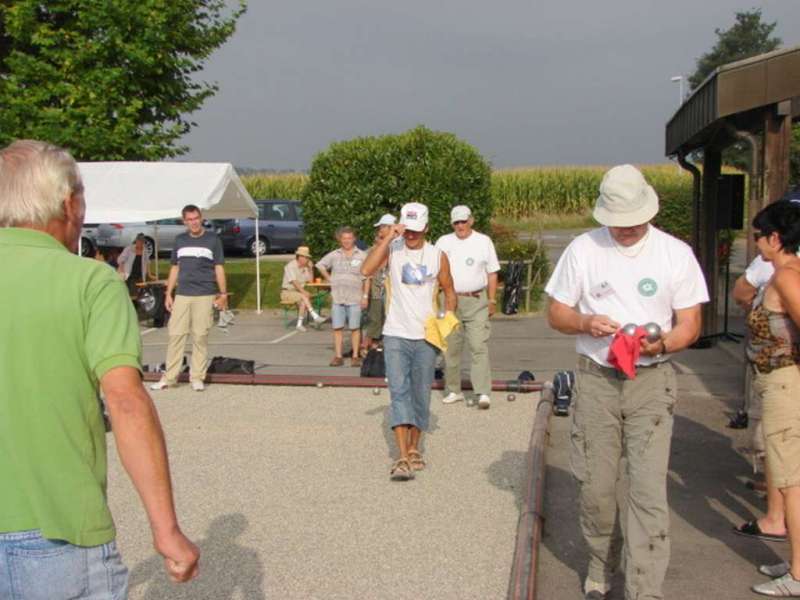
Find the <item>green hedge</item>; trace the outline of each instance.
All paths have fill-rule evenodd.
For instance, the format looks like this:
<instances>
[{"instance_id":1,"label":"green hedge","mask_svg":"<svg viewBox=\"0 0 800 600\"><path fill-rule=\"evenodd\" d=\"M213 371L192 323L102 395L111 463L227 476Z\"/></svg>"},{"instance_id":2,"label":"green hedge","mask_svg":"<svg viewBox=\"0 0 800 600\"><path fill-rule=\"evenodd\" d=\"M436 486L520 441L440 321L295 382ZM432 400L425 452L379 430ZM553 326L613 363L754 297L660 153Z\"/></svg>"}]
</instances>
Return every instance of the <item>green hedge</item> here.
<instances>
[{"instance_id":1,"label":"green hedge","mask_svg":"<svg viewBox=\"0 0 800 600\"><path fill-rule=\"evenodd\" d=\"M336 246L333 236L337 227L347 225L354 227L361 239L371 243L373 236L373 225L382 214L388 212L398 215L400 207L407 202L418 201L427 205L430 211L428 238L432 240L450 231L449 212L454 205L466 204L472 209L478 229L487 229L492 212L490 186L491 171L488 164L473 147L449 133L435 132L423 127L418 127L403 134L361 138L335 143L315 157L303 195L306 240L316 257Z\"/></svg>"}]
</instances>

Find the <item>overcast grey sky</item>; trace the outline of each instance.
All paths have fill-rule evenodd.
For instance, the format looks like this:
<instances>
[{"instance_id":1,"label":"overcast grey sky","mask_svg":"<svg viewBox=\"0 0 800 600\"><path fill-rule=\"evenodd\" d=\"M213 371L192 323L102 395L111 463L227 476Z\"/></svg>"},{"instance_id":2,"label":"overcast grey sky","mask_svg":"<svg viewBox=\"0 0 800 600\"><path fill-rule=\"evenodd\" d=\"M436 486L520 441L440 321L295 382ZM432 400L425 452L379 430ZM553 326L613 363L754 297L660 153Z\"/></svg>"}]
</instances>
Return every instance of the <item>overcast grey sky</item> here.
<instances>
[{"instance_id":1,"label":"overcast grey sky","mask_svg":"<svg viewBox=\"0 0 800 600\"><path fill-rule=\"evenodd\" d=\"M644 163L663 161L663 126L676 108L679 90L669 77L693 72L695 60L715 43L714 29L731 27L736 11L762 8L765 21L778 21L777 33L787 46L800 45L800 0L741 1L737 0L581 0L404 0L252 0L232 39L211 57L202 78L219 84L220 90L193 118L199 125L183 140L192 150L182 160L223 161L246 167L305 170L314 156L332 142L358 136L400 132L420 124L452 132L471 143L497 168L524 165Z\"/></svg>"}]
</instances>

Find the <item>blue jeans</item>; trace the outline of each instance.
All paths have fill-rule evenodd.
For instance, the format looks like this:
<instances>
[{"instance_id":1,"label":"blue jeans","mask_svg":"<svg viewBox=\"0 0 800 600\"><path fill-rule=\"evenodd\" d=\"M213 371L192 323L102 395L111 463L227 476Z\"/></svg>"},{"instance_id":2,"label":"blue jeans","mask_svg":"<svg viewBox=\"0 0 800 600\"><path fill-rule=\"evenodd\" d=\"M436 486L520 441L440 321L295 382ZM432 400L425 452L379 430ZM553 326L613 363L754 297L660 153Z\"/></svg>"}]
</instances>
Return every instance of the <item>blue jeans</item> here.
<instances>
[{"instance_id":1,"label":"blue jeans","mask_svg":"<svg viewBox=\"0 0 800 600\"><path fill-rule=\"evenodd\" d=\"M0 600L56 600L69 599L92 600L125 600L128 596L128 572L122 561L114 541L99 546L87 547L76 546L64 541L44 539L37 530L8 533L0 533Z\"/></svg>"},{"instance_id":2,"label":"blue jeans","mask_svg":"<svg viewBox=\"0 0 800 600\"><path fill-rule=\"evenodd\" d=\"M384 354L391 404L390 426L393 428L399 425L412 425L423 431L427 429L429 424L431 388L434 377L437 349L424 340L413 340L392 336L384 336Z\"/></svg>"},{"instance_id":3,"label":"blue jeans","mask_svg":"<svg viewBox=\"0 0 800 600\"><path fill-rule=\"evenodd\" d=\"M341 304L333 303L331 310L331 317L332 329L342 329L347 325L349 330L356 330L360 328L361 322L361 306L358 304Z\"/></svg>"}]
</instances>

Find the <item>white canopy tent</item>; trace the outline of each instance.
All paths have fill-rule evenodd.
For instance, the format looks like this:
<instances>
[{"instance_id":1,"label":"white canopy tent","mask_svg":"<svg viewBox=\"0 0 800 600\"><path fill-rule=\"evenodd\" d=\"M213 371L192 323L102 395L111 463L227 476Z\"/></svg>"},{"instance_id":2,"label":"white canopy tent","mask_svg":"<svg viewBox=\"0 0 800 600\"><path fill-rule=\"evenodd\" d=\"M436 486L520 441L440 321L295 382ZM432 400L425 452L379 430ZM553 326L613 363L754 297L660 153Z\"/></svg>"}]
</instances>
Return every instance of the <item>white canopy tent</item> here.
<instances>
[{"instance_id":1,"label":"white canopy tent","mask_svg":"<svg viewBox=\"0 0 800 600\"><path fill-rule=\"evenodd\" d=\"M95 223L126 223L152 221L180 217L182 208L189 203L200 207L206 219L240 218L255 218L257 243L259 232L257 207L230 163L133 162L94 162L78 164L85 188L86 208L85 221ZM257 311L261 313L260 261L256 257L257 297Z\"/></svg>"}]
</instances>

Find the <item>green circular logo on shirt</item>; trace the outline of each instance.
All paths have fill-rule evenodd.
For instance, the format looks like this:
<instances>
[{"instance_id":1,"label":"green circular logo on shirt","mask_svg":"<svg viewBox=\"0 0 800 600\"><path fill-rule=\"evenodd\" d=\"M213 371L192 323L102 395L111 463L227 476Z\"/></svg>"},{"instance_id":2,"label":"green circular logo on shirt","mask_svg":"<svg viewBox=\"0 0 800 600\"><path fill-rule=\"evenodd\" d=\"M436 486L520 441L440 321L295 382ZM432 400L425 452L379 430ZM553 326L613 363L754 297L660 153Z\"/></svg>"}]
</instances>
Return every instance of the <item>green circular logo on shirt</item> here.
<instances>
[{"instance_id":1,"label":"green circular logo on shirt","mask_svg":"<svg viewBox=\"0 0 800 600\"><path fill-rule=\"evenodd\" d=\"M466 259L466 264L467 266L471 266L473 265L475 261L473 258L470 257Z\"/></svg>"},{"instance_id":2,"label":"green circular logo on shirt","mask_svg":"<svg viewBox=\"0 0 800 600\"><path fill-rule=\"evenodd\" d=\"M650 297L656 294L658 287L656 281L651 278L645 278L640 280L638 284L638 290L641 295L646 297Z\"/></svg>"}]
</instances>

